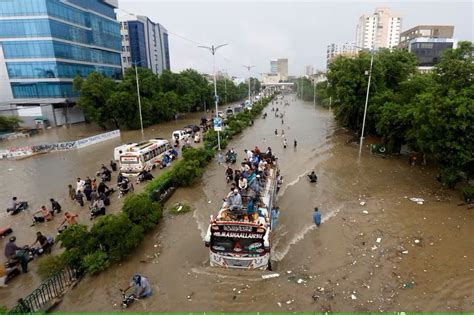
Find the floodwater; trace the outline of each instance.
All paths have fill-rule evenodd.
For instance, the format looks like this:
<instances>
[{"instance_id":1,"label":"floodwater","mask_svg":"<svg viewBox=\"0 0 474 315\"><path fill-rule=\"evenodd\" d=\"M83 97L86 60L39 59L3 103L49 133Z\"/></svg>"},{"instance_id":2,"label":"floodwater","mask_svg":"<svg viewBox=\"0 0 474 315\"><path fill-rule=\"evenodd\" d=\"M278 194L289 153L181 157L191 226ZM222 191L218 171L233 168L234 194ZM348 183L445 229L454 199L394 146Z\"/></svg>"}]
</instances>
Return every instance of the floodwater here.
<instances>
[{"instance_id":1,"label":"floodwater","mask_svg":"<svg viewBox=\"0 0 474 315\"><path fill-rule=\"evenodd\" d=\"M194 207L193 213L176 216L167 213L159 227L146 238L129 259L93 277L87 277L67 295L56 310L62 312L103 312L120 310L120 288L126 287L131 276L137 272L149 278L154 294L136 303L127 310L135 312L231 312L267 311L276 312L330 312L414 311L463 312L473 311L474 273L474 220L472 210L457 205L460 201L458 193L441 189L434 179L434 170L422 166L410 167L404 159L382 159L370 156L366 151L361 160L357 161L358 148L345 143L351 136L335 124L331 113L324 109L294 100L294 96L286 96L291 106L278 105L280 111L285 112L284 123L273 115L271 103L267 108L268 118L256 120L254 125L229 143L239 152L238 160L244 159L244 149L257 145L262 149L270 146L278 157L284 184L277 200L281 211L278 227L274 233L272 252L275 272L279 273L279 277L266 280L261 279L262 271L228 270L208 267L208 250L201 242L211 214L215 213L228 189L224 176L225 166L213 163L208 167L200 184L190 188L178 190L168 204L183 201ZM65 186L77 175L93 174L101 163L107 161L116 143L103 143L89 152L57 153L19 162L7 162L9 168L17 168L18 176L2 167L0 176L7 176L11 184L0 191L1 197L7 201L13 187L34 196L28 200L47 200L52 191L58 191L53 196L65 201ZM14 292L7 294L0 290L0 299L18 297L18 291L28 292L35 278L29 274L13 281ZM41 172L48 184L38 180L25 186L21 181L38 172L36 164L50 168ZM312 210L316 205L322 210L323 224L317 229L312 223ZM315 169L319 179L318 184L310 184L304 175ZM410 201L409 197L422 197L425 201L422 206ZM282 128L290 146L283 150ZM299 146L292 147L295 138ZM48 180L51 174L55 183ZM167 134L176 126L171 125Z\"/></svg>"}]
</instances>

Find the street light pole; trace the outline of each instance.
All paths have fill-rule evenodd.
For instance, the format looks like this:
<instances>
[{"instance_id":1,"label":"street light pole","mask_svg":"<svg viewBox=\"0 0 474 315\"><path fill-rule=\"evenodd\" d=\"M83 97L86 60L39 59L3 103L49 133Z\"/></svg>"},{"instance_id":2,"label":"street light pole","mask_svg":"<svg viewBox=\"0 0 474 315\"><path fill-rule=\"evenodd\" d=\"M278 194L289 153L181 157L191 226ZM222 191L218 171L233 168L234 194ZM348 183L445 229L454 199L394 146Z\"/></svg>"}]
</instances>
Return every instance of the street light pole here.
<instances>
[{"instance_id":1,"label":"street light pole","mask_svg":"<svg viewBox=\"0 0 474 315\"><path fill-rule=\"evenodd\" d=\"M361 133L359 151L359 156L358 154L359 160L361 156L363 143L364 137L365 126L366 118L368 103L368 101L370 89L371 80L373 63L374 56L374 52L372 49L371 54L371 56L369 72L368 85L367 90L365 103L363 120Z\"/></svg>"},{"instance_id":2,"label":"street light pole","mask_svg":"<svg viewBox=\"0 0 474 315\"><path fill-rule=\"evenodd\" d=\"M137 65L139 63L135 63L136 80L137 90L138 103L139 107L140 124L141 128L141 133L143 139L144 136L143 121L142 114L141 103L140 94L139 83Z\"/></svg>"},{"instance_id":3,"label":"street light pole","mask_svg":"<svg viewBox=\"0 0 474 315\"><path fill-rule=\"evenodd\" d=\"M256 67L252 65L243 65L243 67L247 68L247 69L249 73L249 77L248 92L248 99L250 103L251 101L251 77L250 72L251 68Z\"/></svg>"},{"instance_id":4,"label":"street light pole","mask_svg":"<svg viewBox=\"0 0 474 315\"><path fill-rule=\"evenodd\" d=\"M218 108L217 87L216 81L215 60L215 54L218 49L224 46L229 45L227 44L222 44L217 46L211 45L210 47L208 46L197 46L200 48L206 49L210 51L213 57L213 68L214 88L215 108L215 115L217 119L218 117ZM221 150L220 139L220 132L218 129L217 133L218 137L218 148L219 152Z\"/></svg>"},{"instance_id":5,"label":"street light pole","mask_svg":"<svg viewBox=\"0 0 474 315\"><path fill-rule=\"evenodd\" d=\"M316 106L316 79L313 74L313 83L314 87L313 92L313 105Z\"/></svg>"}]
</instances>

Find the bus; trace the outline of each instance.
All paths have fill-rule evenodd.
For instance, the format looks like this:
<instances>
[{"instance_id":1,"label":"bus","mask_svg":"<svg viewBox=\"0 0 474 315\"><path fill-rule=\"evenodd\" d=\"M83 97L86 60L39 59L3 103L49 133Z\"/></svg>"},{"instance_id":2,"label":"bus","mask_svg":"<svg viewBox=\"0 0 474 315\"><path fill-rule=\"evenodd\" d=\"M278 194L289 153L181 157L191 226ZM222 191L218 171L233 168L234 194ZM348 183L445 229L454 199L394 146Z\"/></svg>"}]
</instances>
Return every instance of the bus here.
<instances>
[{"instance_id":1,"label":"bus","mask_svg":"<svg viewBox=\"0 0 474 315\"><path fill-rule=\"evenodd\" d=\"M143 170L150 170L161 163L164 153L165 153L173 148L168 141L163 139L151 139L134 145L133 145L120 155L119 164L120 162L120 171L125 176L132 176L136 175Z\"/></svg>"},{"instance_id":2,"label":"bus","mask_svg":"<svg viewBox=\"0 0 474 315\"><path fill-rule=\"evenodd\" d=\"M229 268L271 270L271 241L272 225L276 223L276 218L277 212L273 210L276 197L276 183L279 172L275 161L275 164L267 164L268 172L257 202L257 208L258 218L247 215L247 211L232 211L227 208L221 208L216 216L211 216L209 226L204 240L205 246L209 248L210 252L210 266ZM252 195L255 201L255 196L250 193L246 196L242 194L243 205L242 209L247 209L247 205Z\"/></svg>"}]
</instances>

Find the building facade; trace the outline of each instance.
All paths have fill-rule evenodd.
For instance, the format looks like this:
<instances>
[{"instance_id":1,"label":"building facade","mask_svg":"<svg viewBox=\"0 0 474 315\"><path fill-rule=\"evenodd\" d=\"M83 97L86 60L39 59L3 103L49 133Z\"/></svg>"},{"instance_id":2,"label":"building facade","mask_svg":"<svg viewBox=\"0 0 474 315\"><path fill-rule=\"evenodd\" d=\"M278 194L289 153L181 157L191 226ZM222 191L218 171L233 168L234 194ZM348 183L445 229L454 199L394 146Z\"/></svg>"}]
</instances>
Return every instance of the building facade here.
<instances>
[{"instance_id":1,"label":"building facade","mask_svg":"<svg viewBox=\"0 0 474 315\"><path fill-rule=\"evenodd\" d=\"M289 80L288 79L288 59L278 59L277 62L277 73L279 74L280 78L280 80L285 81Z\"/></svg>"},{"instance_id":2,"label":"building facade","mask_svg":"<svg viewBox=\"0 0 474 315\"><path fill-rule=\"evenodd\" d=\"M306 66L305 67L305 75L308 76L308 77L313 75L314 73L314 67L312 65L308 65Z\"/></svg>"},{"instance_id":3,"label":"building facade","mask_svg":"<svg viewBox=\"0 0 474 315\"><path fill-rule=\"evenodd\" d=\"M148 17L144 16L123 17L121 22L122 63L123 71L135 64L151 69L156 74L162 73L165 70L170 70L170 60L168 36L168 32L161 24L152 22Z\"/></svg>"},{"instance_id":4,"label":"building facade","mask_svg":"<svg viewBox=\"0 0 474 315\"><path fill-rule=\"evenodd\" d=\"M405 31L401 33L401 38L399 48L404 49L408 49L410 41L416 38L422 38L420 37L429 38L444 38L449 39L453 38L454 32L454 26L450 25L419 25Z\"/></svg>"},{"instance_id":5,"label":"building facade","mask_svg":"<svg viewBox=\"0 0 474 315\"><path fill-rule=\"evenodd\" d=\"M391 13L389 8L382 7L380 8L376 8L374 14L365 14L360 17L357 25L356 34L356 46L369 49L376 48L395 48L399 43L402 24L402 19L400 15Z\"/></svg>"},{"instance_id":6,"label":"building facade","mask_svg":"<svg viewBox=\"0 0 474 315\"><path fill-rule=\"evenodd\" d=\"M417 67L419 71L428 72L432 70L434 66L439 62L445 50L456 48L457 44L457 41L453 39L454 31L454 26L446 25L419 25L405 31L401 34L401 41L398 48L407 50L415 55L417 59Z\"/></svg>"},{"instance_id":7,"label":"building facade","mask_svg":"<svg viewBox=\"0 0 474 315\"><path fill-rule=\"evenodd\" d=\"M270 61L270 73L273 74L277 74L278 72L278 61L275 59Z\"/></svg>"},{"instance_id":8,"label":"building facade","mask_svg":"<svg viewBox=\"0 0 474 315\"><path fill-rule=\"evenodd\" d=\"M77 93L73 88L73 80L77 75L84 77L95 71L114 79L121 79L120 36L120 27L113 10L119 6L117 0L1 0L0 5L0 91L0 114L18 114L18 107L31 106L38 107L51 125L56 125L82 119L78 117L68 117L69 108L74 104Z\"/></svg>"},{"instance_id":9,"label":"building facade","mask_svg":"<svg viewBox=\"0 0 474 315\"><path fill-rule=\"evenodd\" d=\"M333 43L327 46L327 67L328 69L330 63L338 56L352 57L357 55L358 54L358 50L355 45L354 43L349 43L339 44Z\"/></svg>"}]
</instances>

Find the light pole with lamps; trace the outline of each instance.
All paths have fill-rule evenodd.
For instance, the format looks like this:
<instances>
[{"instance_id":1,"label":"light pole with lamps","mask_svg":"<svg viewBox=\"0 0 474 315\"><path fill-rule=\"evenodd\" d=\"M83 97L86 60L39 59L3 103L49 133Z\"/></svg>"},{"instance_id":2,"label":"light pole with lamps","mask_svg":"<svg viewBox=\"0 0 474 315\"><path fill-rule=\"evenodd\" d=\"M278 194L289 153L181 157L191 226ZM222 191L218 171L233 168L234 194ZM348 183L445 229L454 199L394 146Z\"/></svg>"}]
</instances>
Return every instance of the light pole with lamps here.
<instances>
[{"instance_id":1,"label":"light pole with lamps","mask_svg":"<svg viewBox=\"0 0 474 315\"><path fill-rule=\"evenodd\" d=\"M371 56L370 63L369 71L368 75L369 75L368 79L368 83L365 102L363 120L361 133L360 140L359 151L358 158L360 159L362 152L363 143L364 137L365 126L367 111L368 105L368 101L370 90L371 78L372 74L373 62L374 57L375 49L372 48L370 51ZM357 48L364 49L366 49L358 46L355 46Z\"/></svg>"},{"instance_id":2,"label":"light pole with lamps","mask_svg":"<svg viewBox=\"0 0 474 315\"><path fill-rule=\"evenodd\" d=\"M139 109L140 123L141 129L141 133L143 139L144 136L143 122L141 105L140 92L138 75L138 71L137 66L143 62L141 61L134 61L136 62L131 62L135 69L136 79L137 93Z\"/></svg>"},{"instance_id":3,"label":"light pole with lamps","mask_svg":"<svg viewBox=\"0 0 474 315\"><path fill-rule=\"evenodd\" d=\"M241 65L246 68L247 68L247 69L249 73L249 80L248 95L248 99L250 103L251 101L251 77L250 72L251 68L253 68L256 66L248 65Z\"/></svg>"},{"instance_id":4,"label":"light pole with lamps","mask_svg":"<svg viewBox=\"0 0 474 315\"><path fill-rule=\"evenodd\" d=\"M215 54L218 49L224 46L229 45L227 44L220 44L222 45L213 46L215 45L207 46L197 46L200 48L206 49L210 51L213 57L213 71L214 85L215 109L215 117L218 118L218 107L217 88L216 81L215 60ZM219 130L217 130L218 138L218 148L219 152L221 150L220 141L220 134Z\"/></svg>"}]
</instances>

